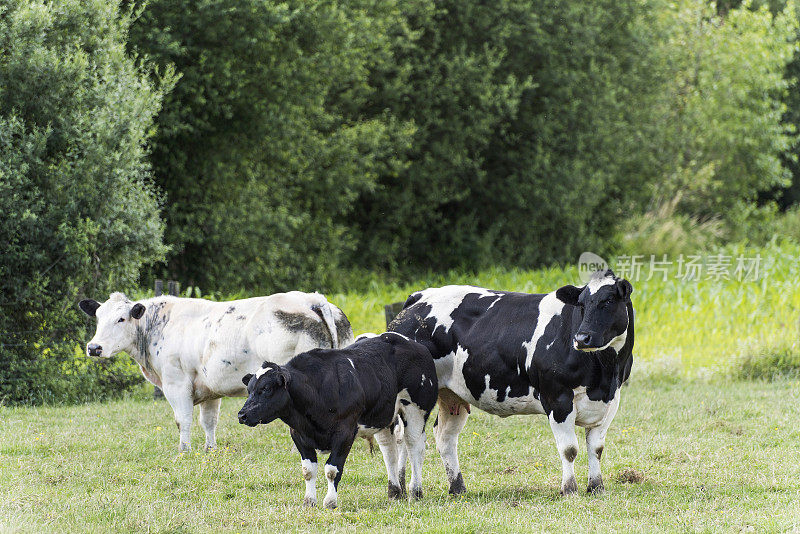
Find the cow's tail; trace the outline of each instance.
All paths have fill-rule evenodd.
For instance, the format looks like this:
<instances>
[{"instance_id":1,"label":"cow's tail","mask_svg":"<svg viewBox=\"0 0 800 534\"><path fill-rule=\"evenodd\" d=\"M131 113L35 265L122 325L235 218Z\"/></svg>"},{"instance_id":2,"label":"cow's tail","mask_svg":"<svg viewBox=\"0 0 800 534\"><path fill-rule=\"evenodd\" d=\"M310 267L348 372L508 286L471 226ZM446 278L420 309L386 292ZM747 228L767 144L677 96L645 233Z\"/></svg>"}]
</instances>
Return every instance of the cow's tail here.
<instances>
[{"instance_id":1,"label":"cow's tail","mask_svg":"<svg viewBox=\"0 0 800 534\"><path fill-rule=\"evenodd\" d=\"M332 310L332 306L323 295L317 293L314 295L318 297L318 302L312 305L312 309L318 314L325 324L329 332L332 344L332 348L338 348L339 343L334 315Z\"/></svg>"}]
</instances>

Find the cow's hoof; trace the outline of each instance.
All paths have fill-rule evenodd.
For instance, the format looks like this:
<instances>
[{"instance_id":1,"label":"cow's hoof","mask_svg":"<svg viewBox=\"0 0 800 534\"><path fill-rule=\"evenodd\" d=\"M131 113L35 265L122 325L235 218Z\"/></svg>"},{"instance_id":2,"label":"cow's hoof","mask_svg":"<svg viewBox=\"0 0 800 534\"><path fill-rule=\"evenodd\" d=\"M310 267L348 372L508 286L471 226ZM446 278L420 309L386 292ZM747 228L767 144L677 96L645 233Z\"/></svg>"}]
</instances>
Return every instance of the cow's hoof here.
<instances>
[{"instance_id":1,"label":"cow's hoof","mask_svg":"<svg viewBox=\"0 0 800 534\"><path fill-rule=\"evenodd\" d=\"M604 486L603 481L601 476L597 477L589 480L587 488L587 493L594 494L602 494L604 491Z\"/></svg>"},{"instance_id":2,"label":"cow's hoof","mask_svg":"<svg viewBox=\"0 0 800 534\"><path fill-rule=\"evenodd\" d=\"M179 443L178 449L180 453L187 453L191 451L191 447L189 444L185 443Z\"/></svg>"},{"instance_id":3,"label":"cow's hoof","mask_svg":"<svg viewBox=\"0 0 800 534\"><path fill-rule=\"evenodd\" d=\"M388 485L388 498L391 500L398 500L402 498L404 491L399 486L395 485L390 482Z\"/></svg>"},{"instance_id":4,"label":"cow's hoof","mask_svg":"<svg viewBox=\"0 0 800 534\"><path fill-rule=\"evenodd\" d=\"M466 488L464 483L462 474L459 472L457 476L450 484L449 493L452 495L458 495L466 493Z\"/></svg>"},{"instance_id":5,"label":"cow's hoof","mask_svg":"<svg viewBox=\"0 0 800 534\"><path fill-rule=\"evenodd\" d=\"M204 447L204 452L211 452L217 448L216 444L211 444L213 445L206 444Z\"/></svg>"},{"instance_id":6,"label":"cow's hoof","mask_svg":"<svg viewBox=\"0 0 800 534\"><path fill-rule=\"evenodd\" d=\"M578 491L577 483L573 477L566 482L562 487L560 493L563 496L570 496L576 494Z\"/></svg>"},{"instance_id":7,"label":"cow's hoof","mask_svg":"<svg viewBox=\"0 0 800 534\"><path fill-rule=\"evenodd\" d=\"M412 488L411 492L411 496L412 500L421 500L423 497L423 492L422 488L418 487L416 488Z\"/></svg>"},{"instance_id":8,"label":"cow's hoof","mask_svg":"<svg viewBox=\"0 0 800 534\"><path fill-rule=\"evenodd\" d=\"M305 497L303 501L303 506L306 507L314 507L318 504L315 498L307 497Z\"/></svg>"},{"instance_id":9,"label":"cow's hoof","mask_svg":"<svg viewBox=\"0 0 800 534\"><path fill-rule=\"evenodd\" d=\"M330 499L326 497L323 502L323 504L324 508L333 510L333 509L337 508L337 500L336 498L332 498Z\"/></svg>"}]
</instances>

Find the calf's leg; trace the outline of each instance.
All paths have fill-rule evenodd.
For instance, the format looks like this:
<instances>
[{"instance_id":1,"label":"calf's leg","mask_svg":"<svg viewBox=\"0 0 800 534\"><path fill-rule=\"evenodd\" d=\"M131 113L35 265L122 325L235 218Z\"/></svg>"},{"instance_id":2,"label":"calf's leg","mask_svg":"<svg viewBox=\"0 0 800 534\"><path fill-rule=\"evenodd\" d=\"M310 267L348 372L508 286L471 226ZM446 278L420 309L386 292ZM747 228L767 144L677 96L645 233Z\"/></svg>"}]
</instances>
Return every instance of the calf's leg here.
<instances>
[{"instance_id":1,"label":"calf's leg","mask_svg":"<svg viewBox=\"0 0 800 534\"><path fill-rule=\"evenodd\" d=\"M317 501L316 494L316 480L318 464L316 452L314 448L307 445L304 441L301 436L292 430L291 436L301 456L301 464L303 477L305 481L305 493L303 503L304 506L312 507L316 506Z\"/></svg>"},{"instance_id":2,"label":"calf's leg","mask_svg":"<svg viewBox=\"0 0 800 534\"><path fill-rule=\"evenodd\" d=\"M193 404L193 400L191 394L191 384L183 381L175 382L164 380L163 385L163 393L173 410L176 423L178 427L180 436L179 443L179 450L182 452L188 452L191 448L191 431Z\"/></svg>"},{"instance_id":3,"label":"calf's leg","mask_svg":"<svg viewBox=\"0 0 800 534\"><path fill-rule=\"evenodd\" d=\"M209 451L216 448L215 432L218 421L221 403L221 399L213 399L200 403L200 423L205 432L206 438L204 450Z\"/></svg>"},{"instance_id":4,"label":"calf's leg","mask_svg":"<svg viewBox=\"0 0 800 534\"><path fill-rule=\"evenodd\" d=\"M328 490L323 502L324 508L335 509L338 504L338 486L343 473L343 466L352 446L356 432L354 431L347 435L338 436L334 440L329 458L326 462L325 469L325 475L328 482ZM353 428L357 426L354 423Z\"/></svg>"},{"instance_id":5,"label":"calf's leg","mask_svg":"<svg viewBox=\"0 0 800 534\"><path fill-rule=\"evenodd\" d=\"M600 461L604 446L606 434L617 411L620 399L620 391L617 390L616 395L609 405L607 413L599 425L586 430L586 440L588 460L588 481L587 492L594 493L600 493L604 491L604 486L602 478Z\"/></svg>"},{"instance_id":6,"label":"calf's leg","mask_svg":"<svg viewBox=\"0 0 800 534\"><path fill-rule=\"evenodd\" d=\"M376 433L375 437L383 456L387 472L388 480L388 499L397 499L401 498L404 488L399 484L398 469L398 450L399 446L390 428L385 428Z\"/></svg>"},{"instance_id":7,"label":"calf's leg","mask_svg":"<svg viewBox=\"0 0 800 534\"><path fill-rule=\"evenodd\" d=\"M551 429L554 435L557 447L562 464L562 480L560 493L563 495L570 495L577 492L577 485L574 472L574 462L578 452L578 443L575 431L575 421L576 413L574 408L567 416L563 422L558 422L554 416L554 411L550 413L549 418Z\"/></svg>"},{"instance_id":8,"label":"calf's leg","mask_svg":"<svg viewBox=\"0 0 800 534\"><path fill-rule=\"evenodd\" d=\"M437 424L435 428L435 435L437 448L442 458L449 484L449 494L465 494L466 489L460 469L457 451L458 437L466 423L469 413L469 405L452 393L448 394L443 392L447 390L440 390L438 403L439 407Z\"/></svg>"},{"instance_id":9,"label":"calf's leg","mask_svg":"<svg viewBox=\"0 0 800 534\"><path fill-rule=\"evenodd\" d=\"M406 422L406 426L404 434L404 443L402 447L407 450L411 460L411 495L412 499L417 500L423 498L422 481L422 477L421 472L424 458L425 448L425 426L427 417L424 411L412 404L405 407L403 410Z\"/></svg>"}]
</instances>

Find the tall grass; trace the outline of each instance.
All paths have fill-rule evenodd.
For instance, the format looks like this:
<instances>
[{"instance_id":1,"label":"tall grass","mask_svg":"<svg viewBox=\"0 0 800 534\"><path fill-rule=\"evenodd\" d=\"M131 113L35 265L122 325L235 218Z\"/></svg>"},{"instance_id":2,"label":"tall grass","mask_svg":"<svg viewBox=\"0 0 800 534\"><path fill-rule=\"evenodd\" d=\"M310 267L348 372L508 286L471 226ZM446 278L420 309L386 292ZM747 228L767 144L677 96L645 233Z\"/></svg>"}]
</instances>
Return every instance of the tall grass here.
<instances>
[{"instance_id":1,"label":"tall grass","mask_svg":"<svg viewBox=\"0 0 800 534\"><path fill-rule=\"evenodd\" d=\"M731 257L730 280L709 278L704 269L700 280L686 280L678 277L677 257L667 258L675 262L665 276L658 272L648 280L648 268L643 268L641 278L632 281L634 286L633 302L636 313L636 338L635 357L641 362L649 362L669 371L695 374L729 368L732 361L756 347L793 346L799 336L800 288L798 284L800 246L790 243L773 243L763 247L727 246L714 253ZM471 284L497 289L530 292L550 292L563 284L580 284L577 266L532 270L489 270L473 275L458 274L432 275L409 284L371 284L367 291L338 294L328 297L348 314L356 333L385 330L383 305L405 300L409 293L422 288L450 284ZM760 259L757 280L737 280L733 273L737 256ZM620 272L621 264L608 257L610 264ZM650 262L648 256L640 261Z\"/></svg>"}]
</instances>

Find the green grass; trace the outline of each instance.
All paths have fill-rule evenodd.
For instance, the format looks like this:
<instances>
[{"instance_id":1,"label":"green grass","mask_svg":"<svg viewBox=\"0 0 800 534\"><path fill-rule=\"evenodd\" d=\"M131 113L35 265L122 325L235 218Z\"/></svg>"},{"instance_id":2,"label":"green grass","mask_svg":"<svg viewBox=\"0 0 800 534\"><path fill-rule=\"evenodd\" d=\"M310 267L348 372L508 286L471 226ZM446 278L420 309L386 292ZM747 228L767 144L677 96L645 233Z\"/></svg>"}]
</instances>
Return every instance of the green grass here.
<instances>
[{"instance_id":1,"label":"green grass","mask_svg":"<svg viewBox=\"0 0 800 534\"><path fill-rule=\"evenodd\" d=\"M459 498L448 497L441 462L433 446L430 426L424 477L425 499L418 503L387 502L385 473L380 455L370 456L364 443L357 443L347 463L336 511L301 508L303 488L297 453L291 452L287 428L280 423L252 429L237 424L235 414L243 401L225 398L219 430L219 451L177 455L177 433L167 403L135 400L67 407L0 408L0 531L230 532L338 529L350 531L418 530L440 532L529 531L780 531L800 528L800 402L800 382L780 380L775 382L685 382L669 385L640 381L625 389L620 411L608 435L603 463L607 492L601 496L559 497L560 465L546 418L533 416L500 418L474 412L461 438L461 458L469 494ZM583 446L576 465L579 477L585 485L586 461ZM192 440L196 448L202 444L202 433L196 426Z\"/></svg>"},{"instance_id":2,"label":"green grass","mask_svg":"<svg viewBox=\"0 0 800 534\"><path fill-rule=\"evenodd\" d=\"M664 282L658 275L649 280L633 281L634 291L632 298L636 312L636 343L634 353L639 362L653 363L657 367L688 374L706 374L727 371L731 363L740 355L765 346L793 346L800 337L800 246L789 244L773 245L761 248L728 247L721 252L734 258L739 255L748 258L760 255L759 281L749 281L704 279L696 281L681 281L674 268ZM346 312L357 332L382 332L385 328L383 305L404 300L413 291L427 287L451 284L471 284L497 289L530 292L548 292L568 283L580 285L576 266L527 271L490 270L473 275L455 274L433 276L405 285L372 283L367 292L330 295L330 299Z\"/></svg>"}]
</instances>

